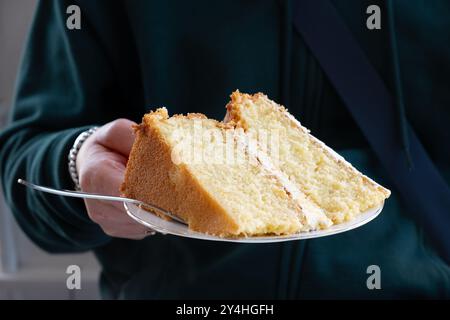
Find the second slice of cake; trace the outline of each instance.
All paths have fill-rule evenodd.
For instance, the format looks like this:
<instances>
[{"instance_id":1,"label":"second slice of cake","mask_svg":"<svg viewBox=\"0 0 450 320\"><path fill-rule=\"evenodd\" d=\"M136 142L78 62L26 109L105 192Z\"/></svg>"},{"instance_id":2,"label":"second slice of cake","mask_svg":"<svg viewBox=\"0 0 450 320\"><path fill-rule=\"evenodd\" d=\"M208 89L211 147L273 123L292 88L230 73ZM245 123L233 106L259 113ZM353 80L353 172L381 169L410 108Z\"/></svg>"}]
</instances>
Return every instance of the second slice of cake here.
<instances>
[{"instance_id":1,"label":"second slice of cake","mask_svg":"<svg viewBox=\"0 0 450 320\"><path fill-rule=\"evenodd\" d=\"M248 95L236 91L231 96L231 100L227 107L227 114L224 120L230 124L244 129L248 135L257 140L261 148L269 149L268 153L273 164L280 170L312 201L324 210L329 218L335 223L340 223L351 219L369 209L382 205L383 201L390 195L390 191L359 172L339 155L313 136L283 107L270 100L263 94Z\"/></svg>"},{"instance_id":2,"label":"second slice of cake","mask_svg":"<svg viewBox=\"0 0 450 320\"><path fill-rule=\"evenodd\" d=\"M169 117L166 108L161 108L144 116L142 123L135 128L136 139L131 152L122 189L125 196L156 205L169 211L185 220L192 230L223 236L254 236L270 234L288 234L327 227L331 222L320 207L308 198L280 171L274 167L264 154L257 151L256 146L243 129L223 124L199 114L180 115Z\"/></svg>"}]
</instances>

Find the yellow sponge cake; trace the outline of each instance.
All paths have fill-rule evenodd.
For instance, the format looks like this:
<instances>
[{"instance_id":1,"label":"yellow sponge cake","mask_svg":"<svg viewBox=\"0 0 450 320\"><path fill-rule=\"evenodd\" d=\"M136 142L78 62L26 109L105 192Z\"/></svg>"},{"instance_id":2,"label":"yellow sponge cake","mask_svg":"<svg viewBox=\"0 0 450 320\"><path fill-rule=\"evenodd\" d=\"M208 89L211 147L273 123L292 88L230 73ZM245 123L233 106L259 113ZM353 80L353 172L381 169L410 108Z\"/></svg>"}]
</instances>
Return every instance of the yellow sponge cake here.
<instances>
[{"instance_id":1,"label":"yellow sponge cake","mask_svg":"<svg viewBox=\"0 0 450 320\"><path fill-rule=\"evenodd\" d=\"M227 107L227 113L223 122L210 119L201 114L175 115L170 118L166 109L162 108L144 115L142 123L135 127L136 137L130 156L121 190L126 197L134 198L163 208L182 218L192 230L222 236L243 236L284 235L324 228L347 221L372 208L378 207L390 195L389 191L358 171L339 155L313 136L283 107L270 100L263 94L248 95L235 91Z\"/></svg>"},{"instance_id":2,"label":"yellow sponge cake","mask_svg":"<svg viewBox=\"0 0 450 320\"><path fill-rule=\"evenodd\" d=\"M297 187L314 203L325 211L326 215L335 223L340 223L346 221L371 208L380 206L386 198L390 195L389 191L358 171L338 154L314 137L283 107L270 100L263 94L248 95L236 91L231 96L231 100L227 106L227 113L225 120L228 124L242 129L252 138L258 140L260 148L267 145L267 137L276 137L276 141L270 145L268 155L275 167L289 177L290 181Z\"/></svg>"},{"instance_id":3,"label":"yellow sponge cake","mask_svg":"<svg viewBox=\"0 0 450 320\"><path fill-rule=\"evenodd\" d=\"M242 128L209 119L200 114L177 115L170 118L165 108L161 108L145 115L141 124L135 127L136 137L127 166L125 178L121 191L126 196L159 206L182 218L193 230L221 236L254 236L270 234L280 235L329 227L332 223L323 210L300 190L284 173L274 166L266 155L257 150L257 145Z\"/></svg>"}]
</instances>

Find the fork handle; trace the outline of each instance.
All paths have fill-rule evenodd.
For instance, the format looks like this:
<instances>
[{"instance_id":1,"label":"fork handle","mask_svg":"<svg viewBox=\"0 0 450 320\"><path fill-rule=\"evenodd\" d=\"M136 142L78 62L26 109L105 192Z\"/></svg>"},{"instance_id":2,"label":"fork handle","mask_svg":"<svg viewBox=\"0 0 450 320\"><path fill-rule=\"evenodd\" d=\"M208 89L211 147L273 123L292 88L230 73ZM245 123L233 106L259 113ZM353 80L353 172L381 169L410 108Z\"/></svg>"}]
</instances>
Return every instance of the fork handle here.
<instances>
[{"instance_id":1,"label":"fork handle","mask_svg":"<svg viewBox=\"0 0 450 320\"><path fill-rule=\"evenodd\" d=\"M22 179L18 179L17 182L35 190L57 195L64 196L79 198L111 201L131 203L136 205L141 206L147 207L172 219L185 224L185 223L182 219L167 211L157 206L145 203L141 201L134 199L123 197L106 195L93 193L89 193L81 191L66 190L62 189L62 190L35 184Z\"/></svg>"}]
</instances>

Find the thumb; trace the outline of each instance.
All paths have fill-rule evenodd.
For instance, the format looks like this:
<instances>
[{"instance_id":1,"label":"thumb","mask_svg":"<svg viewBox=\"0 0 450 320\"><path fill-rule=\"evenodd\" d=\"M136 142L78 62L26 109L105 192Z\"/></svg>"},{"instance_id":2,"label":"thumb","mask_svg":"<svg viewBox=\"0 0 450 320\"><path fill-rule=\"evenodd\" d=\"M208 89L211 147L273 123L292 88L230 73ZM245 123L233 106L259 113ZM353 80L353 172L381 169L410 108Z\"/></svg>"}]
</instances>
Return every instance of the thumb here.
<instances>
[{"instance_id":1,"label":"thumb","mask_svg":"<svg viewBox=\"0 0 450 320\"><path fill-rule=\"evenodd\" d=\"M137 124L131 120L125 119L118 119L99 128L96 134L96 141L103 146L119 153L126 157L128 157L131 151L132 146L135 138L134 131L132 126Z\"/></svg>"}]
</instances>

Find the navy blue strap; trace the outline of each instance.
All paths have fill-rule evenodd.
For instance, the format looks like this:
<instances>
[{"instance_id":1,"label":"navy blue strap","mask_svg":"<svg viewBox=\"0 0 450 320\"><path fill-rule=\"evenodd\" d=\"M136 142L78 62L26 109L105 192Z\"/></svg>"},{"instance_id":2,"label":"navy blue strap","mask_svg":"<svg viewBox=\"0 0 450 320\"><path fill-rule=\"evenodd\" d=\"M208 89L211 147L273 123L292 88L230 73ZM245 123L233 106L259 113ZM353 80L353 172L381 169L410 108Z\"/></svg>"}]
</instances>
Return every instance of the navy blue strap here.
<instances>
[{"instance_id":1,"label":"navy blue strap","mask_svg":"<svg viewBox=\"0 0 450 320\"><path fill-rule=\"evenodd\" d=\"M389 178L409 208L410 213L415 216L430 238L435 244L445 260L450 263L450 189L436 168L409 124L406 125L413 168L408 167L402 147L393 99L381 78L371 64L332 4L327 0L297 0L294 15L294 25L314 55L365 136L375 153L387 171Z\"/></svg>"}]
</instances>

